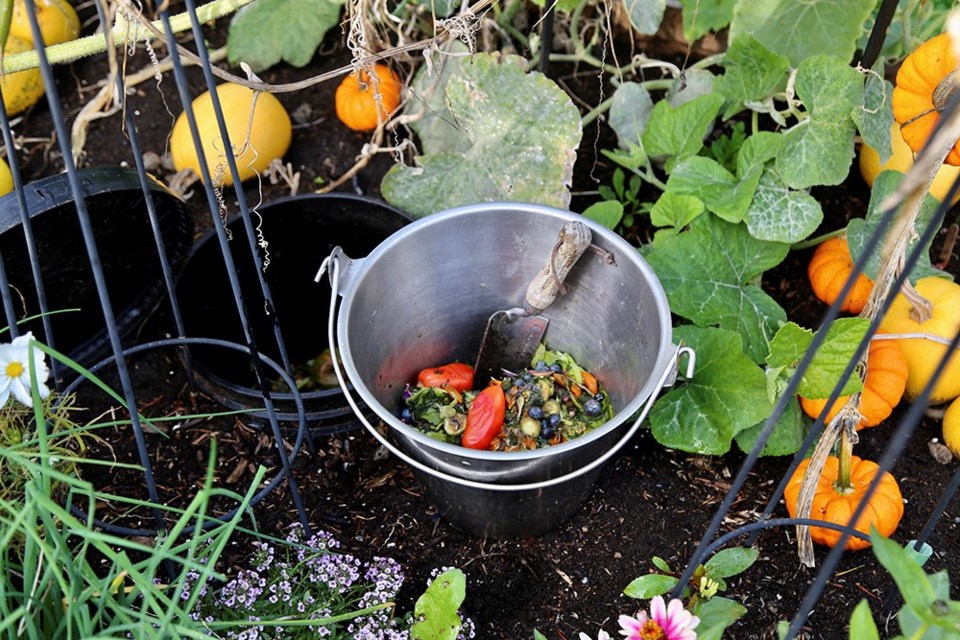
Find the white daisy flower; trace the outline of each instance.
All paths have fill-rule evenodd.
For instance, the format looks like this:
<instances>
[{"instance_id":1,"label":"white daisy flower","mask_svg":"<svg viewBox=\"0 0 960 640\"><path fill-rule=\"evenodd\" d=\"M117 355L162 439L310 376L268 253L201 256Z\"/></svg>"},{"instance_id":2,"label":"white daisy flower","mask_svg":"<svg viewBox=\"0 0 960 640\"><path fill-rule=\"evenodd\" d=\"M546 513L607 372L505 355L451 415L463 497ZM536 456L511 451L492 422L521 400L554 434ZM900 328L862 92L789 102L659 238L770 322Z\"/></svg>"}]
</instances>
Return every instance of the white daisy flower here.
<instances>
[{"instance_id":1,"label":"white daisy flower","mask_svg":"<svg viewBox=\"0 0 960 640\"><path fill-rule=\"evenodd\" d=\"M33 407L32 398L29 356L32 334L28 332L9 343L0 345L0 407L5 406L11 392L18 401L29 407ZM36 376L35 381L40 398L46 398L50 392L45 383L48 379L49 373L44 354L39 348L33 347Z\"/></svg>"}]
</instances>

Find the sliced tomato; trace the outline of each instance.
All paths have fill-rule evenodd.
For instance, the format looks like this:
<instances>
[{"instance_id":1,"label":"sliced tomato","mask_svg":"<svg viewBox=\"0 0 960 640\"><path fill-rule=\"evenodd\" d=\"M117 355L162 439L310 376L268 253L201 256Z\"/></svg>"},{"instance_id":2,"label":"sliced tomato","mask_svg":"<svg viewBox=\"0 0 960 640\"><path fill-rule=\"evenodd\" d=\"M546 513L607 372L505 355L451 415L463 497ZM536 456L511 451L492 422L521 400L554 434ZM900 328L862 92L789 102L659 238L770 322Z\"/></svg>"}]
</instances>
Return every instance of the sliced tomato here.
<instances>
[{"instance_id":1,"label":"sliced tomato","mask_svg":"<svg viewBox=\"0 0 960 640\"><path fill-rule=\"evenodd\" d=\"M464 447L481 450L488 449L492 441L502 430L504 424L506 399L501 386L497 383L493 383L474 398L467 415L466 426L461 438L461 443Z\"/></svg>"},{"instance_id":2,"label":"sliced tomato","mask_svg":"<svg viewBox=\"0 0 960 640\"><path fill-rule=\"evenodd\" d=\"M456 362L440 366L428 368L418 372L418 382L424 386L431 387L449 387L461 393L471 389L473 385L474 373L473 368L466 364Z\"/></svg>"}]
</instances>

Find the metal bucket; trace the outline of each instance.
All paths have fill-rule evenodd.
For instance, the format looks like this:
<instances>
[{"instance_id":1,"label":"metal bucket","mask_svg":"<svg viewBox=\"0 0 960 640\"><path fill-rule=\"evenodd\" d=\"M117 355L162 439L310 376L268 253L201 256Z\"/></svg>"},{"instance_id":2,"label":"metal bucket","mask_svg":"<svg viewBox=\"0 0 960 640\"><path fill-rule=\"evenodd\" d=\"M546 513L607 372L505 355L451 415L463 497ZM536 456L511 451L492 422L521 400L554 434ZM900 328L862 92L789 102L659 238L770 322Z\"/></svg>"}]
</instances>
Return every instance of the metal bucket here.
<instances>
[{"instance_id":1,"label":"metal bucket","mask_svg":"<svg viewBox=\"0 0 960 640\"><path fill-rule=\"evenodd\" d=\"M412 465L428 496L448 521L474 535L496 538L535 536L555 528L574 513L587 497L607 460L636 432L660 389L673 383L680 351L689 352L688 375L693 366L693 351L672 344L671 317L666 297L654 273L635 249L615 234L572 213L533 204L495 203L462 207L428 216L393 234L364 259L351 259L337 249L325 260L316 280L328 271L333 295L343 295L338 313L331 303L327 336L336 337L346 375L336 366L344 390L350 382L360 397L389 428L389 439L364 420L369 431L393 453ZM561 445L525 452L476 451L435 440L398 420L402 391L422 368L454 360L474 362L487 318L494 310L516 306L553 245L560 227L571 219L589 223L597 252L588 251L566 279L567 291L545 313L551 321L545 338L549 347L569 352L604 384L618 413L605 426Z\"/></svg>"}]
</instances>

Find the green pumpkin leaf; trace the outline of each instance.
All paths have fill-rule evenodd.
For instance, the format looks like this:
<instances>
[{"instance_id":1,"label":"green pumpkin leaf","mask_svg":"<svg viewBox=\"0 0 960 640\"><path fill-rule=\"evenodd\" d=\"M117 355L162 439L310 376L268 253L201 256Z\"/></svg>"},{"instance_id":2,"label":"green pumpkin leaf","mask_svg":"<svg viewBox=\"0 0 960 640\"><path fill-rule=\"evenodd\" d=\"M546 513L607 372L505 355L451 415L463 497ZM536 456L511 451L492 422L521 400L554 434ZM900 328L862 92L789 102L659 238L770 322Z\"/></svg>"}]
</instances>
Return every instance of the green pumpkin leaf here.
<instances>
[{"instance_id":1,"label":"green pumpkin leaf","mask_svg":"<svg viewBox=\"0 0 960 640\"><path fill-rule=\"evenodd\" d=\"M662 21L666 5L666 0L623 0L623 5L627 12L628 17L632 26L638 32L645 35L652 35L657 32Z\"/></svg>"},{"instance_id":2,"label":"green pumpkin leaf","mask_svg":"<svg viewBox=\"0 0 960 640\"><path fill-rule=\"evenodd\" d=\"M903 178L903 173L888 170L880 173L875 180L865 218L855 218L848 223L846 234L848 246L853 260L857 261L862 254L870 237L883 217L884 212L882 205L888 196L893 193ZM932 267L930 256L930 245L928 244L909 276L912 284L921 278L931 276L953 278L950 274ZM926 227L935 214L940 202L935 198L926 194L917 218L915 228L920 230ZM877 279L880 259L880 251L874 250L870 255L864 267L864 273L873 280ZM908 246L908 254L912 251L919 239L919 235L915 240L911 241Z\"/></svg>"},{"instance_id":3,"label":"green pumpkin leaf","mask_svg":"<svg viewBox=\"0 0 960 640\"><path fill-rule=\"evenodd\" d=\"M717 94L708 94L675 108L662 99L655 104L642 137L643 146L648 156L655 161L665 163L668 171L680 160L697 154L703 146L703 142L723 103L723 97Z\"/></svg>"},{"instance_id":4,"label":"green pumpkin leaf","mask_svg":"<svg viewBox=\"0 0 960 640\"><path fill-rule=\"evenodd\" d=\"M853 358L857 347L865 335L870 323L867 318L841 318L834 321L828 329L824 341L817 350L797 389L797 394L805 398L816 399L829 398L848 364ZM769 367L777 368L794 369L807 351L813 339L814 332L801 327L792 321L780 328L770 345L770 353L766 360ZM849 395L862 389L862 382L858 376L852 374L843 387L842 395Z\"/></svg>"},{"instance_id":5,"label":"green pumpkin leaf","mask_svg":"<svg viewBox=\"0 0 960 640\"><path fill-rule=\"evenodd\" d=\"M680 161L671 173L667 183L667 190L677 194L695 196L703 202L706 208L725 220L735 223L740 222L750 206L760 179L760 171L756 170L738 179L715 160L701 156L693 156Z\"/></svg>"},{"instance_id":6,"label":"green pumpkin leaf","mask_svg":"<svg viewBox=\"0 0 960 640\"><path fill-rule=\"evenodd\" d=\"M789 401L760 454L762 456L783 456L795 454L800 448L807 433L807 424L798 400L795 398ZM767 420L763 420L758 424L737 434L735 439L738 446L745 453L751 452Z\"/></svg>"},{"instance_id":7,"label":"green pumpkin leaf","mask_svg":"<svg viewBox=\"0 0 960 640\"><path fill-rule=\"evenodd\" d=\"M684 38L689 42L694 42L703 36L711 32L716 32L728 26L733 16L733 10L736 0L716 0L709 2L703 2L699 0L681 0L684 34Z\"/></svg>"},{"instance_id":8,"label":"green pumpkin leaf","mask_svg":"<svg viewBox=\"0 0 960 640\"><path fill-rule=\"evenodd\" d=\"M614 200L607 200L595 203L583 211L582 215L587 218L595 221L611 230L616 228L623 216L624 210L623 204Z\"/></svg>"},{"instance_id":9,"label":"green pumpkin leaf","mask_svg":"<svg viewBox=\"0 0 960 640\"><path fill-rule=\"evenodd\" d=\"M414 613L418 620L411 627L411 638L415 640L457 640L462 624L458 611L465 598L466 580L461 569L450 569L439 575L419 598L415 604Z\"/></svg>"},{"instance_id":10,"label":"green pumpkin leaf","mask_svg":"<svg viewBox=\"0 0 960 640\"><path fill-rule=\"evenodd\" d=\"M339 24L344 0L259 0L240 9L231 20L227 40L227 58L232 67L245 62L256 72L262 71L283 61L295 67L304 67L310 62L329 29Z\"/></svg>"},{"instance_id":11,"label":"green pumpkin leaf","mask_svg":"<svg viewBox=\"0 0 960 640\"><path fill-rule=\"evenodd\" d=\"M630 82L625 82L615 90L609 112L608 123L617 136L619 146L624 149L628 149L630 144L639 142L650 118L653 107L653 101L648 91L638 83Z\"/></svg>"},{"instance_id":12,"label":"green pumpkin leaf","mask_svg":"<svg viewBox=\"0 0 960 640\"><path fill-rule=\"evenodd\" d=\"M891 132L893 124L892 103L892 97L893 85L880 75L869 74L865 81L863 104L853 112L852 116L863 139L864 143L878 152L881 164L887 160L892 153L891 140ZM882 73L883 66L882 62L878 62L878 73Z\"/></svg>"},{"instance_id":13,"label":"green pumpkin leaf","mask_svg":"<svg viewBox=\"0 0 960 640\"><path fill-rule=\"evenodd\" d=\"M783 140L783 135L771 132L756 132L745 139L737 158L737 176L743 176L757 169L763 169L767 163L775 159Z\"/></svg>"},{"instance_id":14,"label":"green pumpkin leaf","mask_svg":"<svg viewBox=\"0 0 960 640\"><path fill-rule=\"evenodd\" d=\"M765 373L744 355L743 341L738 334L728 330L684 325L674 329L674 337L694 349L697 354L696 370L693 378L669 391L657 400L649 415L652 432L658 442L670 448L706 455L721 455L729 451L733 438L771 413L772 405L767 398Z\"/></svg>"},{"instance_id":15,"label":"green pumpkin leaf","mask_svg":"<svg viewBox=\"0 0 960 640\"><path fill-rule=\"evenodd\" d=\"M789 0L751 0L751 2L736 2L729 32L729 42L734 42L743 34L750 34L771 51L787 57L793 67L798 67L803 60L826 51L832 52L838 59L850 61L854 57L857 41L863 32L865 22L876 5L876 0L807 0L800 2Z\"/></svg>"},{"instance_id":16,"label":"green pumpkin leaf","mask_svg":"<svg viewBox=\"0 0 960 640\"><path fill-rule=\"evenodd\" d=\"M679 195L670 191L663 193L650 210L651 223L658 227L667 227L675 231L674 235L680 231L700 215L705 209L703 202L695 196Z\"/></svg>"},{"instance_id":17,"label":"green pumpkin leaf","mask_svg":"<svg viewBox=\"0 0 960 640\"><path fill-rule=\"evenodd\" d=\"M481 53L463 60L459 72L449 78L444 90L451 123L456 123L459 139L445 136L442 143L433 140L432 153L419 156L414 167L396 163L380 183L383 197L415 218L464 204L495 201L533 202L564 209L569 206L573 167L582 132L579 112L565 92L539 72L526 73L526 62L520 57Z\"/></svg>"},{"instance_id":18,"label":"green pumpkin leaf","mask_svg":"<svg viewBox=\"0 0 960 640\"><path fill-rule=\"evenodd\" d=\"M938 596L929 579L921 567L904 548L894 541L879 534L872 528L870 537L876 557L893 578L906 604L915 611L925 611Z\"/></svg>"},{"instance_id":19,"label":"green pumpkin leaf","mask_svg":"<svg viewBox=\"0 0 960 640\"><path fill-rule=\"evenodd\" d=\"M755 363L763 362L769 351L769 342L781 324L786 322L786 312L754 282L760 274L783 261L789 249L788 245L757 240L751 236L743 224L736 225L721 220L715 216L700 216L687 231L667 240L645 256L663 285L673 312L701 326L715 325L735 331L742 337L744 351ZM758 419L745 426L755 425Z\"/></svg>"},{"instance_id":20,"label":"green pumpkin leaf","mask_svg":"<svg viewBox=\"0 0 960 640\"><path fill-rule=\"evenodd\" d=\"M796 191L787 187L774 172L767 170L760 177L755 193L743 217L751 235L757 239L776 242L793 243L801 241L816 231L823 219L823 213L819 202L805 191Z\"/></svg>"},{"instance_id":21,"label":"green pumpkin leaf","mask_svg":"<svg viewBox=\"0 0 960 640\"><path fill-rule=\"evenodd\" d=\"M411 83L411 97L404 108L404 114L410 116L421 115L411 120L410 127L418 136L421 152L426 155L445 153L459 153L467 151L471 147L470 139L465 135L448 108L445 91L450 79L461 74L463 55L468 51L466 46L458 41L451 48L452 55L439 58L443 63L432 68L427 65L420 66Z\"/></svg>"},{"instance_id":22,"label":"green pumpkin leaf","mask_svg":"<svg viewBox=\"0 0 960 640\"><path fill-rule=\"evenodd\" d=\"M742 108L742 104L749 101L760 102L782 91L786 84L789 61L783 56L772 53L751 35L745 34L732 42L723 60L725 73L715 81L715 89L727 99L729 105L724 115L724 119L729 118Z\"/></svg>"}]
</instances>

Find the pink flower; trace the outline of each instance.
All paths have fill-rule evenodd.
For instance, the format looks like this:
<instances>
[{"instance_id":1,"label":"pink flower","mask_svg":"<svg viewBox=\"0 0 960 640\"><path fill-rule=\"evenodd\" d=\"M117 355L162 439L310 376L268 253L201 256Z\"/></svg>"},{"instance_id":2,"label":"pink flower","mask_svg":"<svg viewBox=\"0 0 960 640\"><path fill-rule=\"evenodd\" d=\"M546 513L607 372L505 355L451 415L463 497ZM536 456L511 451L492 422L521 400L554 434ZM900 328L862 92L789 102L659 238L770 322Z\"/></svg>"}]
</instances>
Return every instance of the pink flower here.
<instances>
[{"instance_id":1,"label":"pink flower","mask_svg":"<svg viewBox=\"0 0 960 640\"><path fill-rule=\"evenodd\" d=\"M629 640L695 640L698 634L693 630L701 621L684 608L682 602L678 599L673 599L667 606L661 596L657 596L651 600L649 618L644 611L638 612L636 618L624 615L620 616L619 621L621 628L621 634Z\"/></svg>"}]
</instances>

